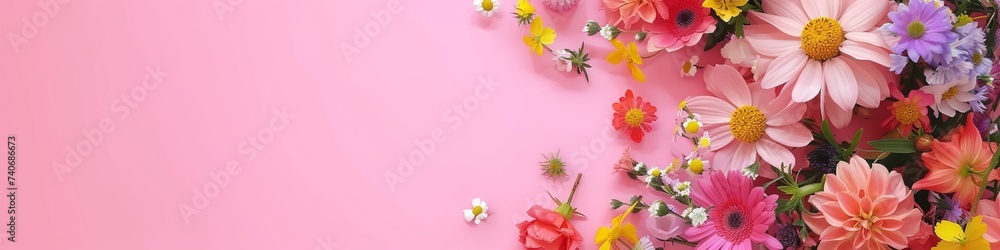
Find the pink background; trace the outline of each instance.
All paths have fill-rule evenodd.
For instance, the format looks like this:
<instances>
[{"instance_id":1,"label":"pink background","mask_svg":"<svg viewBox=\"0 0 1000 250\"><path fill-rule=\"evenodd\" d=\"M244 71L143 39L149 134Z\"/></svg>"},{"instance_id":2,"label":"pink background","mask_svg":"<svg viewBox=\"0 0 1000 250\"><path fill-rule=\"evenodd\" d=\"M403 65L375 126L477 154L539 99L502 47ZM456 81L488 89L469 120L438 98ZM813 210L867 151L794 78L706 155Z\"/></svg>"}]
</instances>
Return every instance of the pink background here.
<instances>
[{"instance_id":1,"label":"pink background","mask_svg":"<svg viewBox=\"0 0 1000 250\"><path fill-rule=\"evenodd\" d=\"M595 249L593 233L617 213L608 209L609 199L652 193L641 184L609 173L625 146L632 146L636 158L661 167L672 159L672 117L681 98L706 93L700 76L681 79L678 64L701 51L695 48L647 60L642 66L650 82L634 82L624 65L610 65L603 60L612 47L607 41L580 32L586 19L605 22L599 1L586 1L563 15L549 12L536 0L539 13L559 34L553 48L576 48L584 40L592 57L591 84L575 74L555 71L551 56L531 56L520 38L527 33L510 16L515 0L503 0L499 15L487 20L475 12L470 0L446 1L379 0L371 1L261 1L257 0L103 1L9 0L0 11L0 29L6 38L0 46L0 135L17 134L17 242L0 241L5 249L518 249L516 224L532 203L554 208L544 191L565 199L572 181L551 182L539 175L540 154L561 150L571 174L584 173L575 205L590 218L573 220L585 237L583 249ZM612 105L629 87L658 107L660 119L641 145L611 129ZM481 225L464 222L462 212L476 196L489 202L491 216ZM355 44L356 30L370 26L369 42ZM400 168L400 157L425 156L411 168ZM629 220L640 225L647 215L644 211ZM344 54L346 46L356 46L357 54ZM702 65L719 56L703 54ZM399 182L388 182L386 175L399 176ZM35 31L24 25L35 17ZM274 113L282 110L290 114L283 119ZM184 207L198 212L184 216Z\"/></svg>"}]
</instances>

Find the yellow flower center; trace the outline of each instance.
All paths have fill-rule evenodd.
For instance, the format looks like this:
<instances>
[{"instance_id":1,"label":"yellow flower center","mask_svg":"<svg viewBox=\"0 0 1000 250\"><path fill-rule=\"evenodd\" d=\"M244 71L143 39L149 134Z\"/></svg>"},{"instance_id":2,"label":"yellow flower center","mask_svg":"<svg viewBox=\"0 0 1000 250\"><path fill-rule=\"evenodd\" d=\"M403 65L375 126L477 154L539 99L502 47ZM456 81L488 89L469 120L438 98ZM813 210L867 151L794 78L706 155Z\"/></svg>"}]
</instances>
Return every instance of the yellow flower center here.
<instances>
[{"instance_id":1,"label":"yellow flower center","mask_svg":"<svg viewBox=\"0 0 1000 250\"><path fill-rule=\"evenodd\" d=\"M656 177L660 177L662 173L661 174L661 170L657 168L653 168L651 172L651 176Z\"/></svg>"},{"instance_id":2,"label":"yellow flower center","mask_svg":"<svg viewBox=\"0 0 1000 250\"><path fill-rule=\"evenodd\" d=\"M626 114L625 120L626 124L627 124L632 127L639 127L642 122L643 121L645 116L644 114L640 109L636 108L631 108Z\"/></svg>"},{"instance_id":3,"label":"yellow flower center","mask_svg":"<svg viewBox=\"0 0 1000 250\"><path fill-rule=\"evenodd\" d=\"M926 29L923 23L919 21L915 21L913 22L907 26L907 35L908 35L912 38L917 39L921 38L925 33Z\"/></svg>"},{"instance_id":4,"label":"yellow flower center","mask_svg":"<svg viewBox=\"0 0 1000 250\"><path fill-rule=\"evenodd\" d=\"M682 110L686 108L687 102L686 100L682 100L679 104L678 106L678 110Z\"/></svg>"},{"instance_id":5,"label":"yellow flower center","mask_svg":"<svg viewBox=\"0 0 1000 250\"><path fill-rule=\"evenodd\" d=\"M710 138L706 137L700 137L698 143L698 147L706 148L711 145L710 144L711 141Z\"/></svg>"},{"instance_id":6,"label":"yellow flower center","mask_svg":"<svg viewBox=\"0 0 1000 250\"><path fill-rule=\"evenodd\" d=\"M703 170L704 166L704 162L699 158L695 158L690 161L688 168L690 171L696 174L701 174Z\"/></svg>"},{"instance_id":7,"label":"yellow flower center","mask_svg":"<svg viewBox=\"0 0 1000 250\"><path fill-rule=\"evenodd\" d=\"M735 138L741 141L751 143L761 139L765 131L766 125L765 123L766 119L765 115L756 107L748 105L736 109L732 114L729 124L731 128L731 132Z\"/></svg>"},{"instance_id":8,"label":"yellow flower center","mask_svg":"<svg viewBox=\"0 0 1000 250\"><path fill-rule=\"evenodd\" d=\"M483 211L483 208L480 206L476 206L472 208L472 213L476 216L480 215Z\"/></svg>"},{"instance_id":9,"label":"yellow flower center","mask_svg":"<svg viewBox=\"0 0 1000 250\"><path fill-rule=\"evenodd\" d=\"M916 103L910 102L897 102L894 106L892 112L895 117L897 121L903 124L912 124L916 123L921 115L920 110Z\"/></svg>"},{"instance_id":10,"label":"yellow flower center","mask_svg":"<svg viewBox=\"0 0 1000 250\"><path fill-rule=\"evenodd\" d=\"M956 87L952 87L942 94L942 100L944 101L949 100L955 96L956 94L957 96L958 91Z\"/></svg>"},{"instance_id":11,"label":"yellow flower center","mask_svg":"<svg viewBox=\"0 0 1000 250\"><path fill-rule=\"evenodd\" d=\"M689 134L693 134L699 131L700 127L697 121L688 120L684 125L685 131Z\"/></svg>"},{"instance_id":12,"label":"yellow flower center","mask_svg":"<svg viewBox=\"0 0 1000 250\"><path fill-rule=\"evenodd\" d=\"M682 69L684 73L687 73L691 71L692 65L691 61L687 61L682 65Z\"/></svg>"},{"instance_id":13,"label":"yellow flower center","mask_svg":"<svg viewBox=\"0 0 1000 250\"><path fill-rule=\"evenodd\" d=\"M493 10L494 6L494 4L492 0L485 0L482 2L482 6L483 10L488 11L489 11Z\"/></svg>"},{"instance_id":14,"label":"yellow flower center","mask_svg":"<svg viewBox=\"0 0 1000 250\"><path fill-rule=\"evenodd\" d=\"M971 60L975 65L979 65L982 62L983 56L981 53L977 52L975 53L974 53L971 59Z\"/></svg>"},{"instance_id":15,"label":"yellow flower center","mask_svg":"<svg viewBox=\"0 0 1000 250\"><path fill-rule=\"evenodd\" d=\"M801 36L801 46L805 54L813 60L824 61L839 55L840 53L839 48L845 40L845 33L838 21L828 17L820 17L809 21L804 27Z\"/></svg>"}]
</instances>

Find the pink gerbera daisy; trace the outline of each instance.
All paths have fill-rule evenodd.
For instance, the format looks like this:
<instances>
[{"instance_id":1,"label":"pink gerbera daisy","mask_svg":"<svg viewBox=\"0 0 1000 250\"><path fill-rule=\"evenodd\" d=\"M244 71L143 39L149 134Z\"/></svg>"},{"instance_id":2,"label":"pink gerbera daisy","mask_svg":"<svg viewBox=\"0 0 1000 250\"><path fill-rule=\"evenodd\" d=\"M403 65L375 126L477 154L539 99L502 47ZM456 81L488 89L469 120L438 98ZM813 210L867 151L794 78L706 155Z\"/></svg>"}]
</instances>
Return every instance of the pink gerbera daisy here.
<instances>
[{"instance_id":1,"label":"pink gerbera daisy","mask_svg":"<svg viewBox=\"0 0 1000 250\"><path fill-rule=\"evenodd\" d=\"M713 161L720 166L715 166L715 170L741 170L756 161L758 155L766 162L774 166L794 166L795 158L785 146L798 147L807 145L812 139L812 134L800 121L806 110L806 106L799 103L792 103L787 95L775 97L774 90L761 89L757 84L748 84L736 69L727 65L707 67L704 74L707 89L716 96L697 96L689 99L687 106L691 112L699 114L706 129L712 137L710 148L718 151Z\"/></svg>"},{"instance_id":2,"label":"pink gerbera daisy","mask_svg":"<svg viewBox=\"0 0 1000 250\"><path fill-rule=\"evenodd\" d=\"M645 26L648 31L649 41L646 48L650 51L656 51L661 49L671 52L678 50L686 46L691 46L697 44L702 38L704 33L711 33L715 31L716 19L710 16L710 9L702 7L702 0L670 0L665 2L666 8L670 9L672 15L660 18L656 18L652 23Z\"/></svg>"},{"instance_id":3,"label":"pink gerbera daisy","mask_svg":"<svg viewBox=\"0 0 1000 250\"><path fill-rule=\"evenodd\" d=\"M879 102L890 95L884 72L891 66L889 45L876 28L886 16L890 6L890 0L769 0L763 2L763 13L750 11L752 25L745 27L746 38L756 51L767 57L774 58L760 82L763 88L770 89L783 85L787 85L783 90L790 90L794 102L806 102L819 96L822 116L830 120L835 127L844 127L850 120L855 104L870 108L878 108Z\"/></svg>"},{"instance_id":4,"label":"pink gerbera daisy","mask_svg":"<svg viewBox=\"0 0 1000 250\"><path fill-rule=\"evenodd\" d=\"M767 229L774 223L777 195L766 195L762 187L754 187L750 179L733 170L728 172L718 172L698 180L691 195L694 204L700 207L709 208L708 219L704 224L686 230L684 234L687 239L698 242L697 249L751 249L753 243L762 243L769 249L781 249L782 245L777 239L767 233Z\"/></svg>"}]
</instances>

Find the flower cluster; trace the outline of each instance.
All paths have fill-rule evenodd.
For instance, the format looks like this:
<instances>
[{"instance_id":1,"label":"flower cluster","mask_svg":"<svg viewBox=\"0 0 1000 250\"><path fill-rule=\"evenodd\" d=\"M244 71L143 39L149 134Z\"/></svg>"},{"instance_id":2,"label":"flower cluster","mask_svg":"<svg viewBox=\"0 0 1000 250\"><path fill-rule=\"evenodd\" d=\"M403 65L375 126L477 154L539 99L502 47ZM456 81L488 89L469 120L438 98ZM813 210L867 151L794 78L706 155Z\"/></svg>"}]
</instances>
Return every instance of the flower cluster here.
<instances>
[{"instance_id":1,"label":"flower cluster","mask_svg":"<svg viewBox=\"0 0 1000 250\"><path fill-rule=\"evenodd\" d=\"M641 68L655 55L673 55L681 76L703 80L707 94L684 98L677 107L671 135L659 134L658 106L672 108L677 99L664 101L638 88L629 89L612 105L611 126L630 140L629 145L652 141L670 145L672 153L639 159L646 147L626 147L611 169L614 175L626 177L652 193L632 194L630 199L612 199L610 205L615 215L609 224L590 234L599 249L668 249L680 244L700 249L1000 249L1000 171L994 171L1000 161L996 77L1000 75L996 48L999 8L995 1L935 0L601 0L607 20L588 20L582 31L608 42L606 61L624 66L638 82L653 82ZM528 249L577 249L579 233L567 223L576 209L562 205L550 214L539 208L528 213L537 220L520 226L522 243ZM545 26L526 0L519 1L515 18L530 29L523 42L539 55L554 41L555 31ZM558 69L586 74L586 55L582 49L553 51ZM553 154L540 163L545 176L562 177L562 161ZM694 46L712 53L715 46L725 60L718 63L708 56L693 55L683 48ZM485 203L480 214L474 207L465 217L472 222L485 218ZM648 214L643 224L635 224L635 212ZM488 4L476 0L477 7L485 11ZM577 1L547 1L572 4Z\"/></svg>"}]
</instances>

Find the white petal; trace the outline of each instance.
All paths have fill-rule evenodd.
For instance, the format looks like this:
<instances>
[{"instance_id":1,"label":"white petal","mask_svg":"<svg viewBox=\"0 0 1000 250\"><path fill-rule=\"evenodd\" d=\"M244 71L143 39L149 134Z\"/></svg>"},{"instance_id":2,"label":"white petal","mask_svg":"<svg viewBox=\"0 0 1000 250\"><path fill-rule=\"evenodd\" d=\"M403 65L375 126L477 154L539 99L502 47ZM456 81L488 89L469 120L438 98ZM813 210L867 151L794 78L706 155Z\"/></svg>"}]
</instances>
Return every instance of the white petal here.
<instances>
[{"instance_id":1,"label":"white petal","mask_svg":"<svg viewBox=\"0 0 1000 250\"><path fill-rule=\"evenodd\" d=\"M470 209L463 210L464 212L465 220L468 222L472 220L473 220L474 217L476 217Z\"/></svg>"},{"instance_id":2,"label":"white petal","mask_svg":"<svg viewBox=\"0 0 1000 250\"><path fill-rule=\"evenodd\" d=\"M480 198L476 198L472 200L472 205L473 207L477 206L481 206L482 201L481 200Z\"/></svg>"}]
</instances>

